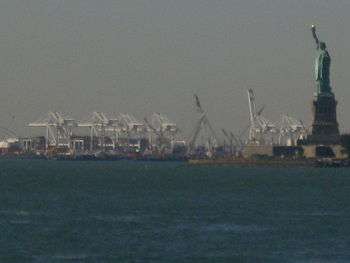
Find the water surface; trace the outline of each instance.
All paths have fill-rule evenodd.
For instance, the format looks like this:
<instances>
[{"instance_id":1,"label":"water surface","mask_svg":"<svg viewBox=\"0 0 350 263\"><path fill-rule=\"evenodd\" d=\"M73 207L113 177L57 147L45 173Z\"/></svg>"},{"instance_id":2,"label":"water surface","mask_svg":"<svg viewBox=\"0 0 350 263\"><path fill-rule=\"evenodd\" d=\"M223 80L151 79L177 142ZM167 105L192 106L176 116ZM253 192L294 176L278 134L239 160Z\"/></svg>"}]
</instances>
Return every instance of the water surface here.
<instances>
[{"instance_id":1,"label":"water surface","mask_svg":"<svg viewBox=\"0 0 350 263\"><path fill-rule=\"evenodd\" d=\"M320 169L250 168L190 166L183 163L169 162L69 162L34 160L0 160L0 262L170 262L350 262L350 169Z\"/></svg>"}]
</instances>

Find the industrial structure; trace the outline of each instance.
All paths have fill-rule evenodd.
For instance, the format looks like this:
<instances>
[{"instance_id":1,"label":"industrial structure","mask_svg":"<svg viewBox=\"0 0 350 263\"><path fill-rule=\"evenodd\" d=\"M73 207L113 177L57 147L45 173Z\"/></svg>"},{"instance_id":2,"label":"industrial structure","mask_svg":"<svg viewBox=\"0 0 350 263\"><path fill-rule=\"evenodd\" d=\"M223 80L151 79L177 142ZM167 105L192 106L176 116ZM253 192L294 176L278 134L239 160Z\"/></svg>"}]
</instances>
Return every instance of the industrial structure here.
<instances>
[{"instance_id":1,"label":"industrial structure","mask_svg":"<svg viewBox=\"0 0 350 263\"><path fill-rule=\"evenodd\" d=\"M269 120L262 116L262 114L264 107L258 110L256 107L255 96L254 92L251 88L247 90L248 95L249 111L250 122L249 133L249 144L262 145L270 144L270 145L274 143L274 137L277 132L277 129L275 124Z\"/></svg>"},{"instance_id":2,"label":"industrial structure","mask_svg":"<svg viewBox=\"0 0 350 263\"><path fill-rule=\"evenodd\" d=\"M249 115L248 113L249 126L238 135L224 128L221 128L221 137L217 135L216 129L211 123L197 95L194 95L194 101L195 109L198 115L190 135L186 138L176 123L170 120L166 115L159 113L154 113L140 120L128 113L117 113L111 114L94 111L86 120L80 120L73 118L66 114L50 110L46 116L28 124L32 129L43 129L42 136L23 138L16 138L13 132L5 129L3 132L7 137L0 142L0 155L17 155L45 158L86 159L121 159L164 160L205 159L236 160L240 158L250 159L259 157L294 158L304 156L311 156L318 146L311 143L317 130L316 126L321 125L319 119L320 110L315 110L317 124L313 126L313 134L301 121L286 114L282 114L279 126L262 115L266 106L257 107L255 93L252 89L247 89ZM333 148L339 158L342 147L340 146Z\"/></svg>"},{"instance_id":3,"label":"industrial structure","mask_svg":"<svg viewBox=\"0 0 350 263\"><path fill-rule=\"evenodd\" d=\"M47 116L27 125L32 128L44 128L45 132L42 141L35 138L27 138L23 141L26 152L30 151L39 153L46 156L67 156L102 155L108 155L117 158L143 156L149 156L161 158L168 157L174 155L178 158L184 158L187 148L185 140L177 125L166 116L159 113L152 114L149 119L144 117L144 121L139 120L129 113L109 114L95 111L85 120L76 120L62 113L56 112L49 112Z\"/></svg>"},{"instance_id":4,"label":"industrial structure","mask_svg":"<svg viewBox=\"0 0 350 263\"><path fill-rule=\"evenodd\" d=\"M51 111L43 117L27 125L34 129L43 129L43 134L35 137L19 138L8 128L0 127L0 131L4 136L0 141L0 156L24 156L50 158L83 159L123 159L160 160L208 159L239 163L242 158L250 163L257 158L274 158L280 160L298 160L324 158L345 159L349 157L342 144L342 137L339 132L336 110L337 104L330 82L330 68L331 58L324 43L318 39L314 25L311 30L316 43L317 53L315 68L315 77L316 91L314 95L312 111L314 122L307 128L301 120L282 113L279 125L264 116L265 105L258 107L255 92L251 88L247 90L248 99L247 118L249 125L241 132L236 135L225 127L221 128L221 138L217 133L201 103L197 94L193 95L195 108L197 115L191 134L186 137L181 131L177 124L161 113L154 113L140 120L128 113L117 113L111 114L95 111L85 120L78 120L61 112Z\"/></svg>"},{"instance_id":5,"label":"industrial structure","mask_svg":"<svg viewBox=\"0 0 350 263\"><path fill-rule=\"evenodd\" d=\"M287 115L282 115L282 120L279 132L279 145L291 146L295 146L298 145L298 141L300 140L304 140L305 139L307 134L307 130L302 121L294 118Z\"/></svg>"},{"instance_id":6,"label":"industrial structure","mask_svg":"<svg viewBox=\"0 0 350 263\"><path fill-rule=\"evenodd\" d=\"M154 113L140 120L128 113L118 113L110 114L94 111L86 120L77 120L64 113L51 111L45 116L27 125L34 129L43 129L43 135L38 137L16 138L12 131L3 130L7 137L0 142L0 155L17 154L30 154L41 157L54 158L82 159L87 158L130 159L170 159L183 160L188 158L195 159L216 159L255 158L259 156L272 156L287 158L306 155L310 156L312 151L316 151L314 146L310 145L319 124L313 126L313 133L299 120L286 114L282 114L279 126L262 115L266 106L257 107L254 89L247 89L249 115L248 113L249 126L238 135L221 127L221 137L218 136L208 117L207 113L203 108L198 96L194 94L194 101L195 109L198 115L190 135L186 138L176 123L170 120L166 115L159 113ZM340 152L341 148L334 147L335 151ZM319 114L319 110L315 110L315 115Z\"/></svg>"},{"instance_id":7,"label":"industrial structure","mask_svg":"<svg viewBox=\"0 0 350 263\"><path fill-rule=\"evenodd\" d=\"M198 96L195 93L194 97L196 110L197 110L198 116L195 126L189 138L188 143L188 151L189 155L202 156L206 156L210 157L214 155L215 150L218 146L218 138L215 131L212 126L208 118L206 113L202 107Z\"/></svg>"},{"instance_id":8,"label":"industrial structure","mask_svg":"<svg viewBox=\"0 0 350 263\"><path fill-rule=\"evenodd\" d=\"M54 112L50 111L46 117L44 118L28 124L29 127L38 127L45 128L45 152L47 153L51 147L55 147L56 150L63 148L70 148L73 128L74 128L78 125L75 120L58 112Z\"/></svg>"}]
</instances>

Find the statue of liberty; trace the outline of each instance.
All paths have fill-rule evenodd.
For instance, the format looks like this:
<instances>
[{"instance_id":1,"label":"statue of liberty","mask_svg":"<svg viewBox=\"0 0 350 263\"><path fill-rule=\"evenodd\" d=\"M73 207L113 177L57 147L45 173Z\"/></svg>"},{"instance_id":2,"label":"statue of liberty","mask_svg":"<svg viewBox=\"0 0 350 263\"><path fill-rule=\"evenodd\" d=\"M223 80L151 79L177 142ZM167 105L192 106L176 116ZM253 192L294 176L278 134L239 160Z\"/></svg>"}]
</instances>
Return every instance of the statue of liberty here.
<instances>
[{"instance_id":1,"label":"statue of liberty","mask_svg":"<svg viewBox=\"0 0 350 263\"><path fill-rule=\"evenodd\" d=\"M315 77L317 84L317 94L327 95L331 95L333 94L331 90L330 81L330 72L331 58L326 48L326 46L325 42L319 41L319 40L316 34L316 28L313 24L311 28L311 29L313 37L315 40L317 48L317 55L315 61Z\"/></svg>"}]
</instances>

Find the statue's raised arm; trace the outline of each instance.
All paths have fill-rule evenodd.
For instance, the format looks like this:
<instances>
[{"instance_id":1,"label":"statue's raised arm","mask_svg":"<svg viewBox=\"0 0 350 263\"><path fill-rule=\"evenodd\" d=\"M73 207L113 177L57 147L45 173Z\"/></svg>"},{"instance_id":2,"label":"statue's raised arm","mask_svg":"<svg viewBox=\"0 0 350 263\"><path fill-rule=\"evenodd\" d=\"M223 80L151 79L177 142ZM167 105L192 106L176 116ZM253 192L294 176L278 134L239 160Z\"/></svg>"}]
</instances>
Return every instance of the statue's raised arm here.
<instances>
[{"instance_id":1,"label":"statue's raised arm","mask_svg":"<svg viewBox=\"0 0 350 263\"><path fill-rule=\"evenodd\" d=\"M312 35L315 40L317 47L318 49L319 47L319 43L320 43L316 33L316 29L315 25L312 25L311 27Z\"/></svg>"},{"instance_id":2,"label":"statue's raised arm","mask_svg":"<svg viewBox=\"0 0 350 263\"><path fill-rule=\"evenodd\" d=\"M317 55L315 61L315 78L317 85L317 93L320 94L332 94L331 92L330 79L330 70L331 58L327 50L327 48L325 42L319 41L319 40L316 33L316 28L313 24L311 28L311 29L313 37L315 40L317 47Z\"/></svg>"}]
</instances>

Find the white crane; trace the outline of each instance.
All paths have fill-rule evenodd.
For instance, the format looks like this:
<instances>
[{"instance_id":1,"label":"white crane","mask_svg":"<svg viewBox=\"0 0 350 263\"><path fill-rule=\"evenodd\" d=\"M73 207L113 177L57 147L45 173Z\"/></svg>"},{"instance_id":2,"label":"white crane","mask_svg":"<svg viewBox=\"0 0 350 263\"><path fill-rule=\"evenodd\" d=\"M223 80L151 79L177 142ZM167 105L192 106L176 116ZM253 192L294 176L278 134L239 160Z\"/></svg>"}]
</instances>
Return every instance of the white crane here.
<instances>
[{"instance_id":1,"label":"white crane","mask_svg":"<svg viewBox=\"0 0 350 263\"><path fill-rule=\"evenodd\" d=\"M119 121L123 128L123 132L124 131L130 136L134 136L138 137L142 136L145 130L145 124L135 118L133 115L129 114L120 113L118 117Z\"/></svg>"},{"instance_id":2,"label":"white crane","mask_svg":"<svg viewBox=\"0 0 350 263\"><path fill-rule=\"evenodd\" d=\"M153 113L151 117L150 118L150 122L146 117L144 120L147 125L153 134L154 135L156 136L155 141L156 146L163 151L166 148L171 149L173 146L175 142L176 137L179 132L179 130L177 126L174 122L170 121L168 117L162 114L158 113ZM151 135L150 138L152 137Z\"/></svg>"},{"instance_id":3,"label":"white crane","mask_svg":"<svg viewBox=\"0 0 350 263\"><path fill-rule=\"evenodd\" d=\"M94 139L95 136L98 137L99 141L98 143L103 151L105 150L106 146L106 131L112 129L115 124L117 120L108 118L105 113L95 111L94 113L93 111L91 118L87 121L78 123L79 128L80 127L88 127L90 130L90 149L91 153L93 151Z\"/></svg>"},{"instance_id":4,"label":"white crane","mask_svg":"<svg viewBox=\"0 0 350 263\"><path fill-rule=\"evenodd\" d=\"M262 112L264 108L263 108L258 111L256 110L255 97L254 91L252 89L248 89L247 93L248 93L249 110L250 116L249 140L250 143L258 144L260 145L265 144L267 140L266 140L268 136L271 136L277 132L276 125L272 122L262 116L261 115Z\"/></svg>"},{"instance_id":5,"label":"white crane","mask_svg":"<svg viewBox=\"0 0 350 263\"><path fill-rule=\"evenodd\" d=\"M123 145L130 149L133 149L140 150L142 141L145 139L147 131L146 125L141 121L140 121L133 116L133 115L125 113L121 113L118 115L118 119L120 123L119 135L120 139L124 142Z\"/></svg>"},{"instance_id":6,"label":"white crane","mask_svg":"<svg viewBox=\"0 0 350 263\"><path fill-rule=\"evenodd\" d=\"M195 105L198 113L200 114L196 124L188 142L188 152L191 153L193 152L196 145L196 143L200 133L203 132L205 138L205 142L207 145L208 150L208 154L212 154L214 149L218 146L218 140L215 132L207 117L206 113L203 109L200 102L199 97L195 94L194 93Z\"/></svg>"},{"instance_id":7,"label":"white crane","mask_svg":"<svg viewBox=\"0 0 350 263\"><path fill-rule=\"evenodd\" d=\"M302 121L291 117L287 115L282 115L282 121L279 134L279 144L282 145L293 146L297 145L297 140L303 138L303 136L306 136L307 131Z\"/></svg>"},{"instance_id":8,"label":"white crane","mask_svg":"<svg viewBox=\"0 0 350 263\"><path fill-rule=\"evenodd\" d=\"M46 128L45 145L46 153L49 145L53 145L57 147L62 146L69 148L71 147L71 139L73 128L77 127L77 123L74 119L70 118L59 112L50 111L47 117L28 124L29 127L41 127Z\"/></svg>"}]
</instances>

